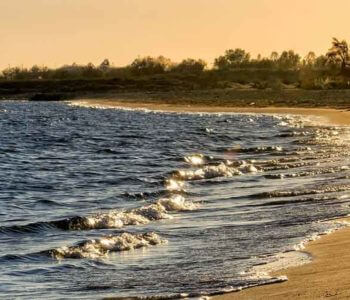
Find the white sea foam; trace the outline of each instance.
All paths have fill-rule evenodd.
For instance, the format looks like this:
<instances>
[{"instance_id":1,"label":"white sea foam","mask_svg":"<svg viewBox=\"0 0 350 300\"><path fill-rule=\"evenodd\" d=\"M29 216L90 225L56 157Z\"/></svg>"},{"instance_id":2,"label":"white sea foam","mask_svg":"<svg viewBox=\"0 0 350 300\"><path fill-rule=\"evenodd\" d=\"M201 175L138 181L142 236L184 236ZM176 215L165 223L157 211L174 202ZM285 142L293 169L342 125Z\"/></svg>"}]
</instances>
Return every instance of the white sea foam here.
<instances>
[{"instance_id":1,"label":"white sea foam","mask_svg":"<svg viewBox=\"0 0 350 300\"><path fill-rule=\"evenodd\" d=\"M146 113L179 114L194 115L207 116L214 115L212 116L235 115L242 115L254 117L268 116L276 119L280 121L279 125L285 127L299 128L303 128L309 126L329 126L331 125L328 118L322 116L310 115L287 114L271 113L245 112L207 112L185 111L172 111L172 110L136 107L129 107L121 105L119 106L114 103L110 105L106 104L99 104L97 99L96 103L91 103L90 99L82 100L66 101L69 106L75 106L99 109L114 109L128 111L141 111ZM254 122L255 120L251 118L248 118L247 122ZM212 132L211 128L204 129L208 132Z\"/></svg>"},{"instance_id":2,"label":"white sea foam","mask_svg":"<svg viewBox=\"0 0 350 300\"><path fill-rule=\"evenodd\" d=\"M195 154L193 155L185 156L184 158L186 162L190 164L195 166L202 165L204 164L205 160L204 155L202 154Z\"/></svg>"},{"instance_id":3,"label":"white sea foam","mask_svg":"<svg viewBox=\"0 0 350 300\"><path fill-rule=\"evenodd\" d=\"M151 109L139 107L135 107L119 106L112 103L111 105L107 104L92 103L88 100L76 100L72 101L67 101L66 103L70 106L74 106L90 108L97 109L112 109L126 111L138 111L146 113L171 113L161 110Z\"/></svg>"},{"instance_id":4,"label":"white sea foam","mask_svg":"<svg viewBox=\"0 0 350 300\"><path fill-rule=\"evenodd\" d=\"M104 213L95 214L90 216L80 218L69 226L69 228L77 230L101 229L112 228L120 228L125 226L147 224L152 221L167 219L171 219L174 217L168 213L170 212L195 210L199 205L186 200L185 198L179 195L175 195L169 198L162 198L152 204L125 211L121 211L115 210Z\"/></svg>"},{"instance_id":5,"label":"white sea foam","mask_svg":"<svg viewBox=\"0 0 350 300\"><path fill-rule=\"evenodd\" d=\"M261 172L261 168L253 164L254 160L244 161L233 161L227 160L215 165L207 165L200 168L194 169L186 169L178 170L173 174L172 179L187 181L195 180L208 179L219 177L230 177L242 175L245 173L254 173Z\"/></svg>"},{"instance_id":6,"label":"white sea foam","mask_svg":"<svg viewBox=\"0 0 350 300\"><path fill-rule=\"evenodd\" d=\"M165 219L170 219L173 217L167 213L167 211L164 206L162 206L159 202L154 204L153 204L132 210L132 213L143 216L144 217L148 220L151 221Z\"/></svg>"},{"instance_id":7,"label":"white sea foam","mask_svg":"<svg viewBox=\"0 0 350 300\"><path fill-rule=\"evenodd\" d=\"M249 162L242 160L240 166L239 164L238 170L244 173L255 173L259 172L259 170L254 164L248 163Z\"/></svg>"},{"instance_id":8,"label":"white sea foam","mask_svg":"<svg viewBox=\"0 0 350 300\"><path fill-rule=\"evenodd\" d=\"M274 118L280 120L279 126L286 127L299 128L303 128L309 126L324 126L329 125L327 118L321 116L311 115L305 115L291 114L279 115L273 114Z\"/></svg>"},{"instance_id":9,"label":"white sea foam","mask_svg":"<svg viewBox=\"0 0 350 300\"><path fill-rule=\"evenodd\" d=\"M197 209L199 206L199 204L194 203L190 201L186 201L185 198L179 195L176 195L175 197L169 198L160 199L158 202L159 205L163 206L166 210L170 212L173 211L189 211Z\"/></svg>"},{"instance_id":10,"label":"white sea foam","mask_svg":"<svg viewBox=\"0 0 350 300\"><path fill-rule=\"evenodd\" d=\"M198 169L192 170L193 169L185 170L178 170L174 175L175 178L178 178L184 180L195 180L208 179L218 177L231 177L237 175L242 175L242 172L236 168L229 166L223 162L218 165L208 165Z\"/></svg>"},{"instance_id":11,"label":"white sea foam","mask_svg":"<svg viewBox=\"0 0 350 300\"><path fill-rule=\"evenodd\" d=\"M165 186L168 191L182 191L184 187L185 183L183 181L170 178L171 179L167 179L165 183Z\"/></svg>"},{"instance_id":12,"label":"white sea foam","mask_svg":"<svg viewBox=\"0 0 350 300\"><path fill-rule=\"evenodd\" d=\"M114 251L118 252L121 251L125 251L145 247L152 245L158 245L167 243L167 241L160 238L156 233L153 232L149 233L141 234L123 233L120 235L111 235L96 239L89 240L82 242L77 245L71 246L65 246L55 249L48 251L55 259L74 258L80 259L83 258L88 258L93 259L105 256L110 252Z\"/></svg>"},{"instance_id":13,"label":"white sea foam","mask_svg":"<svg viewBox=\"0 0 350 300\"><path fill-rule=\"evenodd\" d=\"M255 196L263 198L265 197L267 198L278 197L284 197L301 196L305 195L322 194L340 192L342 192L350 190L350 184L342 184L340 185L322 185L318 187L312 189L294 190L283 190L279 191L263 192Z\"/></svg>"},{"instance_id":14,"label":"white sea foam","mask_svg":"<svg viewBox=\"0 0 350 300\"><path fill-rule=\"evenodd\" d=\"M328 224L329 228L322 232L313 234L307 237L298 244L294 245L294 250L299 251L300 251L304 250L307 244L307 243L320 239L323 235L327 235L345 227L350 226L350 223L344 220L334 220L336 221L331 221L321 222L324 224Z\"/></svg>"},{"instance_id":15,"label":"white sea foam","mask_svg":"<svg viewBox=\"0 0 350 300\"><path fill-rule=\"evenodd\" d=\"M114 211L109 211L111 212L96 214L91 216L85 217L86 221L86 225L85 223L77 225L78 229L93 229L114 228L119 228L128 225L134 225L145 224L149 223L149 219L139 214L135 214L134 212Z\"/></svg>"},{"instance_id":16,"label":"white sea foam","mask_svg":"<svg viewBox=\"0 0 350 300\"><path fill-rule=\"evenodd\" d=\"M255 277L262 278L269 277L270 273L281 270L302 265L311 262L312 258L310 254L304 252L296 251L290 251L292 252L279 253L273 257L272 261L262 265L254 266L251 270Z\"/></svg>"},{"instance_id":17,"label":"white sea foam","mask_svg":"<svg viewBox=\"0 0 350 300\"><path fill-rule=\"evenodd\" d=\"M341 167L331 167L314 169L309 171L303 171L292 173L271 174L267 174L266 173L265 178L273 179L292 178L299 177L314 176L324 174L331 174L346 171L350 169L348 166L343 166ZM317 193L316 190L315 193ZM277 169L279 168L274 168Z\"/></svg>"}]
</instances>

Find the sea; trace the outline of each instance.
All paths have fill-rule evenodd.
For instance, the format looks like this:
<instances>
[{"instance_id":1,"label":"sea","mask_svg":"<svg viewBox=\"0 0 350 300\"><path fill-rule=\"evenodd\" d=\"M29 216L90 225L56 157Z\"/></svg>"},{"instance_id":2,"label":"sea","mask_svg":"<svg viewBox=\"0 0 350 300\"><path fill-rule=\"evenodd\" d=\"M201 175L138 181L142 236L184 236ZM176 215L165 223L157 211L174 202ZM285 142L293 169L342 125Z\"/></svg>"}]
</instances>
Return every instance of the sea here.
<instances>
[{"instance_id":1,"label":"sea","mask_svg":"<svg viewBox=\"0 0 350 300\"><path fill-rule=\"evenodd\" d=\"M286 280L288 278L270 276L269 271L308 262L312 259L303 249L306 242L347 225L337 219L350 214L350 163L349 158L350 128L332 126L315 117L279 115L219 113L178 113L75 105L63 102L0 101L0 299L168 299L204 297Z\"/></svg>"}]
</instances>

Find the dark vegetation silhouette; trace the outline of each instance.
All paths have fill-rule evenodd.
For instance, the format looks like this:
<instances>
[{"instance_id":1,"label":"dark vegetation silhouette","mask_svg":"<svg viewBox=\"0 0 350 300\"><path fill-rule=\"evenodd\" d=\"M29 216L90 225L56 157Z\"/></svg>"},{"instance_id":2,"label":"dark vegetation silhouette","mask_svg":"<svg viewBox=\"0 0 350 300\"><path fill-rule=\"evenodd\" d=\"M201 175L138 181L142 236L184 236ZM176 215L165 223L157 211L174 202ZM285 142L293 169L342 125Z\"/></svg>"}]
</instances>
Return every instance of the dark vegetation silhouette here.
<instances>
[{"instance_id":1,"label":"dark vegetation silhouette","mask_svg":"<svg viewBox=\"0 0 350 300\"><path fill-rule=\"evenodd\" d=\"M27 93L36 93L36 97L45 99L45 93L54 93L53 98L61 99L65 97L56 93L63 93L67 97L74 93L116 91L164 91L216 89L244 89L277 90L298 88L314 90L345 89L350 89L350 56L347 42L333 38L331 47L325 55L318 56L313 52L309 52L304 58L290 49L281 53L273 52L267 57L258 56L254 58L243 49L238 48L225 50L224 54L215 59L212 66L208 67L207 63L200 59L187 58L177 64L164 56L154 57L149 56L136 58L131 64L124 67L114 67L107 58L98 65L90 63L86 65L70 64L55 69L36 65L30 68L16 67L8 67L0 73L0 95Z\"/></svg>"}]
</instances>

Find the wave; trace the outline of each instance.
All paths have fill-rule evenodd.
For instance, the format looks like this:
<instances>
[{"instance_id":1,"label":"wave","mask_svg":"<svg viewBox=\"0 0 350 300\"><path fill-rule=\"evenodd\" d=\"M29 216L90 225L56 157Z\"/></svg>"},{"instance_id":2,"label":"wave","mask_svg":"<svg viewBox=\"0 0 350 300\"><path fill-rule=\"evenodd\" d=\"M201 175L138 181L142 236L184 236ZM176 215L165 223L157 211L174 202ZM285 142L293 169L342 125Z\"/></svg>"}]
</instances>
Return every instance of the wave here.
<instances>
[{"instance_id":1,"label":"wave","mask_svg":"<svg viewBox=\"0 0 350 300\"><path fill-rule=\"evenodd\" d=\"M325 174L330 174L337 173L349 170L349 166L342 166L340 167L333 167L321 169L306 171L299 172L295 173L290 173L282 174L284 173L276 174L268 174L264 175L265 178L270 179L274 179L291 178L300 177L313 176Z\"/></svg>"},{"instance_id":2,"label":"wave","mask_svg":"<svg viewBox=\"0 0 350 300\"><path fill-rule=\"evenodd\" d=\"M173 175L174 178L176 178L184 180L195 180L208 179L218 177L231 177L235 175L241 175L242 173L237 169L233 167L227 166L226 164L222 163L221 164L214 166L205 166L205 167L193 170L180 170L176 171Z\"/></svg>"},{"instance_id":3,"label":"wave","mask_svg":"<svg viewBox=\"0 0 350 300\"><path fill-rule=\"evenodd\" d=\"M185 183L183 181L170 178L165 181L165 186L167 190L171 192L171 191L175 192L176 191L181 192L179 191L184 191L184 187Z\"/></svg>"},{"instance_id":4,"label":"wave","mask_svg":"<svg viewBox=\"0 0 350 300\"><path fill-rule=\"evenodd\" d=\"M195 180L210 179L218 177L230 177L242 175L245 173L255 173L260 171L257 167L252 164L250 164L245 161L231 161L227 160L217 165L208 165L201 168L196 169L180 170L175 171L172 175L172 179L173 178L180 180L190 181Z\"/></svg>"},{"instance_id":5,"label":"wave","mask_svg":"<svg viewBox=\"0 0 350 300\"><path fill-rule=\"evenodd\" d=\"M314 203L332 201L333 205L335 203L343 202L344 201L342 197L328 197L322 196L324 197L320 197L314 198L316 197L298 199L278 200L255 204L248 205L248 206L253 207L278 206L287 205Z\"/></svg>"},{"instance_id":6,"label":"wave","mask_svg":"<svg viewBox=\"0 0 350 300\"><path fill-rule=\"evenodd\" d=\"M176 195L172 197L160 199L155 203L132 209L123 211L113 210L106 213L100 213L88 216L77 216L60 220L45 222L40 222L24 225L5 227L0 227L0 232L7 234L8 233L19 233L36 232L48 229L57 228L63 230L82 230L103 229L120 228L126 226L147 224L152 221L172 218L169 212L189 211L197 209L199 205L186 200L183 196Z\"/></svg>"},{"instance_id":7,"label":"wave","mask_svg":"<svg viewBox=\"0 0 350 300\"><path fill-rule=\"evenodd\" d=\"M57 227L59 227L52 223L58 222L59 223L61 221L55 221L51 222L39 222L31 223L24 225L3 226L0 226L0 233L7 235L10 234L21 234L39 232L47 230L51 230Z\"/></svg>"},{"instance_id":8,"label":"wave","mask_svg":"<svg viewBox=\"0 0 350 300\"><path fill-rule=\"evenodd\" d=\"M279 134L276 135L276 137L286 138L291 137L302 137L307 136L312 134L312 132L310 131L294 131L290 132L286 132Z\"/></svg>"},{"instance_id":9,"label":"wave","mask_svg":"<svg viewBox=\"0 0 350 300\"><path fill-rule=\"evenodd\" d=\"M251 197L258 198L264 198L285 197L291 197L307 195L316 194L334 193L338 192L342 192L350 190L350 184L344 184L340 185L324 185L324 186L312 189L297 190L289 191L278 191L264 192L253 195L249 196Z\"/></svg>"},{"instance_id":10,"label":"wave","mask_svg":"<svg viewBox=\"0 0 350 300\"><path fill-rule=\"evenodd\" d=\"M238 147L228 148L222 149L222 151L227 152L247 153L265 153L277 152L279 153L284 151L284 148L281 146L258 146L260 147L242 148Z\"/></svg>"},{"instance_id":11,"label":"wave","mask_svg":"<svg viewBox=\"0 0 350 300\"><path fill-rule=\"evenodd\" d=\"M136 234L124 232L124 233L117 235L110 235L97 239L86 240L73 246L65 246L44 252L56 259L65 259L69 258L74 259L79 259L86 258L93 259L105 256L112 252L116 252L127 251L145 247L166 244L167 240L160 238L156 233L152 232L140 234Z\"/></svg>"},{"instance_id":12,"label":"wave","mask_svg":"<svg viewBox=\"0 0 350 300\"><path fill-rule=\"evenodd\" d=\"M308 161L310 162L304 161L297 161L299 162L289 163L285 163L273 165L272 164L269 166L264 166L263 169L265 171L271 171L284 170L298 168L310 166L315 166L319 165L319 161Z\"/></svg>"},{"instance_id":13,"label":"wave","mask_svg":"<svg viewBox=\"0 0 350 300\"><path fill-rule=\"evenodd\" d=\"M191 165L197 166L199 165L203 165L205 163L206 159L206 157L202 154L196 154L192 155L186 156L185 155L184 160Z\"/></svg>"}]
</instances>

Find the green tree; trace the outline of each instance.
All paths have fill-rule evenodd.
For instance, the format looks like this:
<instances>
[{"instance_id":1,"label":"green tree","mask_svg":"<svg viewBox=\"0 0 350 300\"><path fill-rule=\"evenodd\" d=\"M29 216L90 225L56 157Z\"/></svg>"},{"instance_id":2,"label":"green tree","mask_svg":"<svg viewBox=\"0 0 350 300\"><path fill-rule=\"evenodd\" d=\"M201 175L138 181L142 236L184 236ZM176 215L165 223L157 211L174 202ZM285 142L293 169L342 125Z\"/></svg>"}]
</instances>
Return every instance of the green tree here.
<instances>
[{"instance_id":1,"label":"green tree","mask_svg":"<svg viewBox=\"0 0 350 300\"><path fill-rule=\"evenodd\" d=\"M99 69L105 72L106 71L110 68L111 65L109 60L108 59L104 59L99 66Z\"/></svg>"},{"instance_id":2,"label":"green tree","mask_svg":"<svg viewBox=\"0 0 350 300\"><path fill-rule=\"evenodd\" d=\"M98 78L102 76L101 70L95 67L94 64L90 63L86 64L88 65L79 68L78 66L78 71L81 75L82 78Z\"/></svg>"},{"instance_id":3,"label":"green tree","mask_svg":"<svg viewBox=\"0 0 350 300\"><path fill-rule=\"evenodd\" d=\"M314 66L317 56L316 55L313 51L311 51L304 57L303 61L303 65L306 66L310 67Z\"/></svg>"},{"instance_id":4,"label":"green tree","mask_svg":"<svg viewBox=\"0 0 350 300\"><path fill-rule=\"evenodd\" d=\"M133 61L129 67L132 73L136 75L147 75L160 74L170 70L170 69L173 65L173 64L170 59L163 57L165 56L161 56L154 58L155 57L146 56L148 57L138 58Z\"/></svg>"},{"instance_id":5,"label":"green tree","mask_svg":"<svg viewBox=\"0 0 350 300\"><path fill-rule=\"evenodd\" d=\"M2 71L4 78L8 80L19 80L28 79L28 73L29 73L27 69L22 67L9 67Z\"/></svg>"},{"instance_id":6,"label":"green tree","mask_svg":"<svg viewBox=\"0 0 350 300\"><path fill-rule=\"evenodd\" d=\"M172 71L181 73L185 73L198 74L204 71L204 70L207 65L207 64L204 60L200 59L195 59L187 58L189 59L185 59L180 63L171 68Z\"/></svg>"},{"instance_id":7,"label":"green tree","mask_svg":"<svg viewBox=\"0 0 350 300\"><path fill-rule=\"evenodd\" d=\"M275 62L278 60L279 56L279 54L275 51L273 51L270 56L270 60L274 61Z\"/></svg>"},{"instance_id":8,"label":"green tree","mask_svg":"<svg viewBox=\"0 0 350 300\"><path fill-rule=\"evenodd\" d=\"M280 69L288 70L291 69L296 69L298 66L300 62L300 58L299 54L296 53L292 50L288 50L290 51L283 51L279 58L278 57L277 63Z\"/></svg>"},{"instance_id":9,"label":"green tree","mask_svg":"<svg viewBox=\"0 0 350 300\"><path fill-rule=\"evenodd\" d=\"M40 66L35 65L30 69L28 71L28 78L26 79L43 79L48 77L49 70L48 68L44 66L40 67Z\"/></svg>"},{"instance_id":10,"label":"green tree","mask_svg":"<svg viewBox=\"0 0 350 300\"><path fill-rule=\"evenodd\" d=\"M321 55L317 57L316 58L314 62L314 67L318 69L322 69L326 68L328 60L327 56L323 55Z\"/></svg>"},{"instance_id":11,"label":"green tree","mask_svg":"<svg viewBox=\"0 0 350 300\"><path fill-rule=\"evenodd\" d=\"M234 49L232 49L226 50L224 55L219 57L215 59L214 64L214 66L218 69L230 69L238 67L241 67L248 64L250 60L250 54L245 51L245 50L238 48Z\"/></svg>"}]
</instances>

